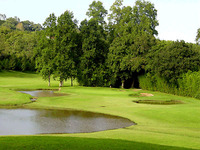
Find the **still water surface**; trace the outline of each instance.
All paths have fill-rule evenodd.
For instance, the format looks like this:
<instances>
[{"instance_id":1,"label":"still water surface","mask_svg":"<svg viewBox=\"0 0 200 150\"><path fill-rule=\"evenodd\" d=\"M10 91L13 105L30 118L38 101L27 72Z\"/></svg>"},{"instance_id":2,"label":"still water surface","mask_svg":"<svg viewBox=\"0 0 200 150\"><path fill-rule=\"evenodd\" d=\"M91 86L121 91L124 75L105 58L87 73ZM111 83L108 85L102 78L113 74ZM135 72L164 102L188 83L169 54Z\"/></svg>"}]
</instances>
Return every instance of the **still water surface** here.
<instances>
[{"instance_id":1,"label":"still water surface","mask_svg":"<svg viewBox=\"0 0 200 150\"><path fill-rule=\"evenodd\" d=\"M54 97L61 96L65 96L68 94L60 93L54 93L54 91L48 90L37 90L33 91L17 91L23 93L28 94L35 97Z\"/></svg>"},{"instance_id":2,"label":"still water surface","mask_svg":"<svg viewBox=\"0 0 200 150\"><path fill-rule=\"evenodd\" d=\"M81 111L63 110L48 110L16 109L0 109L0 135L30 135L39 134L62 133L86 133L105 130L122 128L134 125L134 123L127 119L119 117L114 116L95 113Z\"/></svg>"}]
</instances>

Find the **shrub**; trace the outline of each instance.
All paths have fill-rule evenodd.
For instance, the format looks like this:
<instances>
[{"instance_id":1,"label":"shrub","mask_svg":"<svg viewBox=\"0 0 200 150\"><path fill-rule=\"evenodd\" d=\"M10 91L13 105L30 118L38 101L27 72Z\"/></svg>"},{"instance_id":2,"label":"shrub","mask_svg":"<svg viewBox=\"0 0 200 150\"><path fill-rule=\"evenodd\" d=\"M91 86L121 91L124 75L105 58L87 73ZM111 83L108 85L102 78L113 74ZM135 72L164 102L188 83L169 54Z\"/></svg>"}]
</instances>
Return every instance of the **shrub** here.
<instances>
[{"instance_id":1,"label":"shrub","mask_svg":"<svg viewBox=\"0 0 200 150\"><path fill-rule=\"evenodd\" d=\"M145 75L139 77L140 88L148 90L159 91L167 93L169 93L184 96L194 97L195 98L200 99L200 71L198 72L192 72L190 71L186 73L181 75L179 78L176 83L171 83L167 81L167 80L156 75L152 75L149 73Z\"/></svg>"}]
</instances>

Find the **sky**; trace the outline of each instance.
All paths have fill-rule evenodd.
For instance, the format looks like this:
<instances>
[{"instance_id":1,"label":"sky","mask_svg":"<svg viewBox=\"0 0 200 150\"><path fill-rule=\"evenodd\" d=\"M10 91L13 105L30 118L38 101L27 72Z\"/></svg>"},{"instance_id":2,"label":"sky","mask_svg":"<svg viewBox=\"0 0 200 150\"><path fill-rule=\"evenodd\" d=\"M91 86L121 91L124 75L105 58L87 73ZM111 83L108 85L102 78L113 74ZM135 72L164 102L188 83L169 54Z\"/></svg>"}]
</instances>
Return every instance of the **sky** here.
<instances>
[{"instance_id":1,"label":"sky","mask_svg":"<svg viewBox=\"0 0 200 150\"><path fill-rule=\"evenodd\" d=\"M186 42L190 42L195 43L195 38L197 34L197 29L200 28L200 0L147 0L153 3L158 12L157 18L159 22L159 26L156 28L159 34L158 38L162 40L185 40ZM53 13L57 16L59 16L67 10L69 10L73 12L76 19L80 22L86 18L87 18L86 13L89 7L93 0L36 0L32 1L26 0L0 0L0 14L6 14L7 18L17 16L22 21L28 20L37 23L43 24L45 20L49 15L49 14ZM110 7L114 2L115 0L100 0L103 4L108 11ZM124 0L124 6L134 6L136 0Z\"/></svg>"}]
</instances>

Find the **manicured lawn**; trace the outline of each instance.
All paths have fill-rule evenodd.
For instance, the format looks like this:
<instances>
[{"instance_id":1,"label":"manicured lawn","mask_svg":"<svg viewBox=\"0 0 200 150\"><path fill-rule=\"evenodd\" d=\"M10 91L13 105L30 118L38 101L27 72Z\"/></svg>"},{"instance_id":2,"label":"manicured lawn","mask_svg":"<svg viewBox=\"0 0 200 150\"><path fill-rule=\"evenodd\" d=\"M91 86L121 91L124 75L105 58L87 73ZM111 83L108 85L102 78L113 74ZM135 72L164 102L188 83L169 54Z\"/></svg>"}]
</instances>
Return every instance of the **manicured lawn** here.
<instances>
[{"instance_id":1,"label":"manicured lawn","mask_svg":"<svg viewBox=\"0 0 200 150\"><path fill-rule=\"evenodd\" d=\"M78 86L70 87L70 82L67 82L60 92L70 94L62 97L39 98L35 103L29 103L31 96L20 93L14 90L29 89L49 89L47 82L43 81L41 77L36 74L16 72L4 72L0 72L0 107L8 106L9 107L17 105L17 107L36 108L74 109L90 111L116 115L128 118L138 124L137 125L121 129L98 132L93 133L75 134L48 135L26 136L0 136L0 149L80 149L200 149L200 101L196 99L171 95L158 92L153 92L149 91L128 89L124 90L120 89L103 88L95 87L84 87ZM167 105L161 105L139 104L132 102L138 100L156 100L162 101L176 100L181 101L185 104ZM51 89L58 88L58 82L53 80ZM150 97L138 96L141 93L150 93L154 95Z\"/></svg>"},{"instance_id":2,"label":"manicured lawn","mask_svg":"<svg viewBox=\"0 0 200 150\"><path fill-rule=\"evenodd\" d=\"M10 149L21 150L25 149L32 150L44 149L53 150L62 150L60 149L69 150L76 150L80 149L81 150L100 150L104 149L107 150L130 150L128 149L135 150L133 149L142 150L148 149L169 150L188 150L190 149L170 146L165 146L154 144L144 143L140 142L128 141L119 140L107 139L84 138L64 137L59 137L43 136L37 137L31 136L33 137L9 137L1 138L1 145L0 150Z\"/></svg>"}]
</instances>

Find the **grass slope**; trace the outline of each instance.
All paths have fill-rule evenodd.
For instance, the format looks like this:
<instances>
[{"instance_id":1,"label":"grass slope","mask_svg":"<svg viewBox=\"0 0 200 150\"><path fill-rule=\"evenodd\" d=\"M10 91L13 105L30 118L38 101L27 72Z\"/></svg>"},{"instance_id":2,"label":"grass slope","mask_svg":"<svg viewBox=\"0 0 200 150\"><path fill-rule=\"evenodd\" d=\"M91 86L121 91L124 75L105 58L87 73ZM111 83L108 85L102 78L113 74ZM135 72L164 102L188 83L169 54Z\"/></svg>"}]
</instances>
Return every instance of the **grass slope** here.
<instances>
[{"instance_id":1,"label":"grass slope","mask_svg":"<svg viewBox=\"0 0 200 150\"><path fill-rule=\"evenodd\" d=\"M69 94L69 96L44 98L40 98L34 103L27 104L30 100L30 96L25 94L19 93L14 90L21 89L48 89L47 82L43 81L40 76L36 74L16 72L0 72L0 107L11 106L22 106L26 108L36 108L73 109L90 111L116 115L128 118L137 123L137 125L122 129L112 130L92 133L78 134L45 135L33 136L0 136L0 149L200 149L200 101L195 99L156 92L144 91L135 91L132 89L123 90L119 89L82 87L77 86L73 87L68 86L71 83L66 83L60 92ZM161 100L165 101L174 100L179 100L185 103L184 104L170 105L157 105L139 104L132 102L139 100ZM131 96L134 95L140 95L140 93L150 93L155 96L150 97ZM51 88L57 88L58 82L54 81L53 80Z\"/></svg>"}]
</instances>

